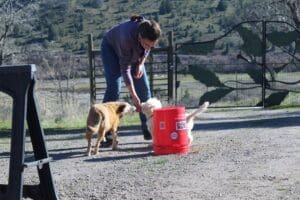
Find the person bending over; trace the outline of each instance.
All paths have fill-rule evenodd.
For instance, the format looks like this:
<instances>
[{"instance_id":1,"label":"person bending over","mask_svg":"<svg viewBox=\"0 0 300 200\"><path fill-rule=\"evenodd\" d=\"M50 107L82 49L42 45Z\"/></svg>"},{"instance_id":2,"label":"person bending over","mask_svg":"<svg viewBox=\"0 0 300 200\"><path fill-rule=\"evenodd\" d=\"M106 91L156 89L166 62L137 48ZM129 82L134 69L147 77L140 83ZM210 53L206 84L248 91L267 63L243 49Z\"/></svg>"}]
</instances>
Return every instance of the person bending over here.
<instances>
[{"instance_id":1,"label":"person bending over","mask_svg":"<svg viewBox=\"0 0 300 200\"><path fill-rule=\"evenodd\" d=\"M140 112L141 108L141 102L147 101L151 96L150 88L144 63L150 51L158 41L161 35L161 30L159 24L152 20L148 20L140 16L132 16L129 20L111 28L111 29L106 32L103 38L101 46L101 56L103 64L107 88L105 92L103 102L115 101L119 99L121 88L121 77L122 77L127 87L131 97L132 102L140 113L139 114L141 123L141 127L145 140L150 140L152 139L151 135L147 129L146 122L146 118L144 114ZM112 142L108 136L107 141L108 145Z\"/></svg>"}]
</instances>

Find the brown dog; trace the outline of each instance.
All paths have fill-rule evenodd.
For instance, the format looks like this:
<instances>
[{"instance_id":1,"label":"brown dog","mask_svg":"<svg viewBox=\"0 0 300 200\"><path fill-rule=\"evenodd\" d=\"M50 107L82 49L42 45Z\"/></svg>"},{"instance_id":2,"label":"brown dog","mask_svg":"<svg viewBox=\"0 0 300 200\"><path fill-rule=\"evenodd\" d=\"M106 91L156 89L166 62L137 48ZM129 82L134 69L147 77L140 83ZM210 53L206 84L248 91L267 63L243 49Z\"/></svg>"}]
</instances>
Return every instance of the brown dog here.
<instances>
[{"instance_id":1,"label":"brown dog","mask_svg":"<svg viewBox=\"0 0 300 200\"><path fill-rule=\"evenodd\" d=\"M106 132L111 132L113 140L112 147L114 151L117 147L117 131L120 119L123 115L128 113L132 113L137 109L126 102L109 102L105 103L95 104L90 108L87 119L87 123L86 138L88 142L87 151L87 155L90 156L91 154L91 146L93 134L96 133L98 134L97 139L94 150L94 154L98 154L100 143L101 141L105 141L105 136Z\"/></svg>"}]
</instances>

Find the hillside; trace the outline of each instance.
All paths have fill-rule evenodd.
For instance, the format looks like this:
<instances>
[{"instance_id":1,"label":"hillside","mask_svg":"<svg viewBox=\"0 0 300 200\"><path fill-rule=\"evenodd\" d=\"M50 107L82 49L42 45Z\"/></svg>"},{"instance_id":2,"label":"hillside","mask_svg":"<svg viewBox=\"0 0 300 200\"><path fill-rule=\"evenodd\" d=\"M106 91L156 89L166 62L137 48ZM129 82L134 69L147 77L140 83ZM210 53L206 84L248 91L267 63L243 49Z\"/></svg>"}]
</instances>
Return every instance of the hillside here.
<instances>
[{"instance_id":1,"label":"hillside","mask_svg":"<svg viewBox=\"0 0 300 200\"><path fill-rule=\"evenodd\" d=\"M186 1L164 0L82 0L16 0L12 12L8 11L9 6L6 1L0 4L0 40L1 54L7 55L18 52L43 51L64 51L82 53L86 52L87 48L87 34L92 33L98 46L104 32L113 26L128 19L132 14L140 14L149 19L153 19L159 22L164 34L158 45L165 46L167 42L166 35L167 31L173 31L174 41L179 42L202 41L211 39L221 35L238 23L247 20L277 20L291 21L292 17L285 1L281 1L271 0L267 1L253 0L190 0ZM7 23L9 28L6 34Z\"/></svg>"},{"instance_id":2,"label":"hillside","mask_svg":"<svg viewBox=\"0 0 300 200\"><path fill-rule=\"evenodd\" d=\"M77 52L85 51L87 47L87 34L92 33L95 40L100 40L105 31L114 25L129 18L133 14L140 14L150 19L153 19L159 22L164 33L170 31L174 31L174 39L176 42L193 41L197 41L212 37L216 34L220 34L234 22L230 21L238 8L235 5L241 8L242 4L236 4L237 0L204 0L200 1L194 0L185 1L153 0L137 0L133 1L125 0L55 0L51 1L36 1L36 7L35 14L39 17L33 17L29 20L32 27L30 30L23 24L18 24L13 33L9 36L17 46L28 46L34 49L61 50ZM166 43L165 33L158 46L164 46Z\"/></svg>"}]
</instances>

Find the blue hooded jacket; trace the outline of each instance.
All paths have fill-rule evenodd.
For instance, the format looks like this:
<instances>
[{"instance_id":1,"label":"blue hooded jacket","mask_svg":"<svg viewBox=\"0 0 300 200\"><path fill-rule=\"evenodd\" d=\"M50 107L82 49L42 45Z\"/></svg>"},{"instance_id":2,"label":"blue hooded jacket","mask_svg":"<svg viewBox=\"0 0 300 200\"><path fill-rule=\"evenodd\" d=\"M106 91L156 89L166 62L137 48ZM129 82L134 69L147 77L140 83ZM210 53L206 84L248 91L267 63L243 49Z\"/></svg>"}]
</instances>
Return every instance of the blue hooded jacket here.
<instances>
[{"instance_id":1,"label":"blue hooded jacket","mask_svg":"<svg viewBox=\"0 0 300 200\"><path fill-rule=\"evenodd\" d=\"M119 59L119 63L122 76L126 85L132 84L132 80L131 69L138 66L143 58L148 57L150 50L145 50L141 45L138 39L138 34L137 30L138 28L139 22L135 21L126 21L112 28L105 34L105 38L114 50L117 55Z\"/></svg>"}]
</instances>

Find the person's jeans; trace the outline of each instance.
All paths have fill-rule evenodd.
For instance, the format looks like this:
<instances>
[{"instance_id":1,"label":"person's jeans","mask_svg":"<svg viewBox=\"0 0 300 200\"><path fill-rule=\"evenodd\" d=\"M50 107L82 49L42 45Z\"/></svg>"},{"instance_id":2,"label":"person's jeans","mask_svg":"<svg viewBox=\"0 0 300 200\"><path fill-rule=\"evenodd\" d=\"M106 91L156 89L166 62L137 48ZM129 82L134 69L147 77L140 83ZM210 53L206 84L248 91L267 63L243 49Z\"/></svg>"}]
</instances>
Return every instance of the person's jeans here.
<instances>
[{"instance_id":1,"label":"person's jeans","mask_svg":"<svg viewBox=\"0 0 300 200\"><path fill-rule=\"evenodd\" d=\"M108 43L104 36L101 46L101 52L102 62L104 67L104 71L106 82L107 87L104 95L103 102L115 101L119 99L121 88L121 74L119 62L119 59L114 50ZM148 79L145 67L143 67L143 76L139 79L135 79L133 76L133 83L137 94L141 102L145 102L151 97L151 93ZM140 112L139 116L140 116L142 130L147 130L146 120L146 116ZM132 75L135 70L134 67L131 71Z\"/></svg>"}]
</instances>

